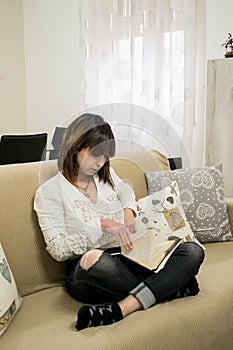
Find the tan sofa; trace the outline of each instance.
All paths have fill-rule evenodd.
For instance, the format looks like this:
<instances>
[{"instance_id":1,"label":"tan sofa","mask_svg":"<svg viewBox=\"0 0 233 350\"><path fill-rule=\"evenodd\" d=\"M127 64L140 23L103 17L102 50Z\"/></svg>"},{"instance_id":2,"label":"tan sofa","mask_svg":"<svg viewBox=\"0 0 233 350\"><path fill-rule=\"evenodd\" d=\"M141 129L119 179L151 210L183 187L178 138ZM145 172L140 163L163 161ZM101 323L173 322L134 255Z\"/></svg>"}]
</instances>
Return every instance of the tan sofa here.
<instances>
[{"instance_id":1,"label":"tan sofa","mask_svg":"<svg viewBox=\"0 0 233 350\"><path fill-rule=\"evenodd\" d=\"M43 350L50 349L71 350L75 349L86 350L146 350L183 350L228 350L232 349L233 339L233 242L212 243L206 244L206 257L198 276L201 290L198 296L180 299L156 305L145 311L137 311L118 323L109 326L86 329L77 333L75 329L76 313L81 304L69 297L64 288L64 273L65 263L59 263L52 259L45 249L45 246L33 207L33 197L39 184L56 173L56 161L48 161L32 163L0 166L0 175L1 206L0 215L0 239L18 287L19 292L23 299L22 305L16 314L8 328L0 339L0 350ZM167 160L157 153L136 154L136 158L129 160L125 157L113 160L112 165L122 178L130 182L134 188L138 199L148 193L143 170L147 169L151 170L168 169ZM233 200L228 199L228 211L233 229Z\"/></svg>"}]
</instances>

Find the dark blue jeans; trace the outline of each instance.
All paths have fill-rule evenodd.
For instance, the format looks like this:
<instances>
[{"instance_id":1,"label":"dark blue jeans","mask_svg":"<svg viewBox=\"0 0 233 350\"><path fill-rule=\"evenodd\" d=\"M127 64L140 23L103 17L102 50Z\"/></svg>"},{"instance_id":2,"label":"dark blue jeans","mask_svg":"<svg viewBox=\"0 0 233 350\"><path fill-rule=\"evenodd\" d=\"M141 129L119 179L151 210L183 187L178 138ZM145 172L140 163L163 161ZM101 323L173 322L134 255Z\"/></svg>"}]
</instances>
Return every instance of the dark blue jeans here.
<instances>
[{"instance_id":1,"label":"dark blue jeans","mask_svg":"<svg viewBox=\"0 0 233 350\"><path fill-rule=\"evenodd\" d=\"M171 295L187 284L198 272L200 266L204 259L204 251L199 245L193 242L184 242L175 250L167 262L164 268L157 273L147 269L133 262L121 255L114 255L104 252L98 261L89 269L85 270L80 266L79 259L75 259L68 262L67 267L66 287L69 294L75 299L84 303L104 303L108 302L119 301L127 296L134 289L141 284L145 285L153 294L157 303L167 299Z\"/></svg>"}]
</instances>

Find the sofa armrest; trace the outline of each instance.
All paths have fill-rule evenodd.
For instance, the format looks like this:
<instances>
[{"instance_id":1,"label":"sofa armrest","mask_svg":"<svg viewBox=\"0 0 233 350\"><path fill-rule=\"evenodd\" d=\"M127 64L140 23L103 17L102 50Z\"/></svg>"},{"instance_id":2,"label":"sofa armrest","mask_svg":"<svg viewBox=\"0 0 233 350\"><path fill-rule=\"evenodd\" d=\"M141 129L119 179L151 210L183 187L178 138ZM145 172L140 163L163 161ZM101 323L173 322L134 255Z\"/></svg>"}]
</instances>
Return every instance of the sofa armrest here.
<instances>
[{"instance_id":1,"label":"sofa armrest","mask_svg":"<svg viewBox=\"0 0 233 350\"><path fill-rule=\"evenodd\" d=\"M227 197L226 196L225 201L227 205L227 209L229 218L230 226L232 234L233 236L233 198Z\"/></svg>"}]
</instances>

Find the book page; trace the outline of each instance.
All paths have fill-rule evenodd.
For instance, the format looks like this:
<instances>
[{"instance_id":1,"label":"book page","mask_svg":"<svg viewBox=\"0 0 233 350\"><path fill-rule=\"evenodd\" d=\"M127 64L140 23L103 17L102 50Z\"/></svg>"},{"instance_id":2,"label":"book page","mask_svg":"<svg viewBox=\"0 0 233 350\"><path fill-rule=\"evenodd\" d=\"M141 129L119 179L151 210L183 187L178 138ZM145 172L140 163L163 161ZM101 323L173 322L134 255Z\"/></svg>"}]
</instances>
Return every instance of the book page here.
<instances>
[{"instance_id":1,"label":"book page","mask_svg":"<svg viewBox=\"0 0 233 350\"><path fill-rule=\"evenodd\" d=\"M123 255L136 262L150 269L157 270L159 265L164 264L172 253L173 249L184 240L189 236L192 241L194 236L190 226L186 219L180 199L177 182L175 181L160 191L140 199L137 203L139 209L137 218L135 219L137 233L130 235L130 239L133 245L133 249L127 251L123 248L121 249Z\"/></svg>"},{"instance_id":2,"label":"book page","mask_svg":"<svg viewBox=\"0 0 233 350\"><path fill-rule=\"evenodd\" d=\"M178 244L180 240L168 241L161 243L157 243L156 240L155 231L152 229L145 232L143 236L133 242L133 250L126 250L123 246L121 249L121 254L128 258L149 269L155 270L158 266L172 249Z\"/></svg>"},{"instance_id":3,"label":"book page","mask_svg":"<svg viewBox=\"0 0 233 350\"><path fill-rule=\"evenodd\" d=\"M130 238L133 244L133 250L126 250L123 246L121 249L121 253L128 258L147 268L155 270L170 252L190 233L190 229L183 219L178 207L174 207L166 210L163 212L157 212L148 207L147 209L138 213L138 217L136 219L136 224L137 232L131 235Z\"/></svg>"}]
</instances>

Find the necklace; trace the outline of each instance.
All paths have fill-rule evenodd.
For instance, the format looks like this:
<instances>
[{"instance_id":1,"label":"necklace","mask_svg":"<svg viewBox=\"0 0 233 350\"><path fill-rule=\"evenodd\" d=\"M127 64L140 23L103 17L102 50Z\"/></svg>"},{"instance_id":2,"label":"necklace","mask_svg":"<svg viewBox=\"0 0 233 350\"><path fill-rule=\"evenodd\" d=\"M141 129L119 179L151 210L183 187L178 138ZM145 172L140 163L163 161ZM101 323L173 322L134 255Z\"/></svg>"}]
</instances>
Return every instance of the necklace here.
<instances>
[{"instance_id":1,"label":"necklace","mask_svg":"<svg viewBox=\"0 0 233 350\"><path fill-rule=\"evenodd\" d=\"M78 186L80 185L74 184L75 188L76 186L79 190L83 191L83 194L87 197L89 198L90 196L89 192L88 194L88 189L89 185L92 180L92 176L88 176L88 180L86 186L84 187Z\"/></svg>"}]
</instances>

